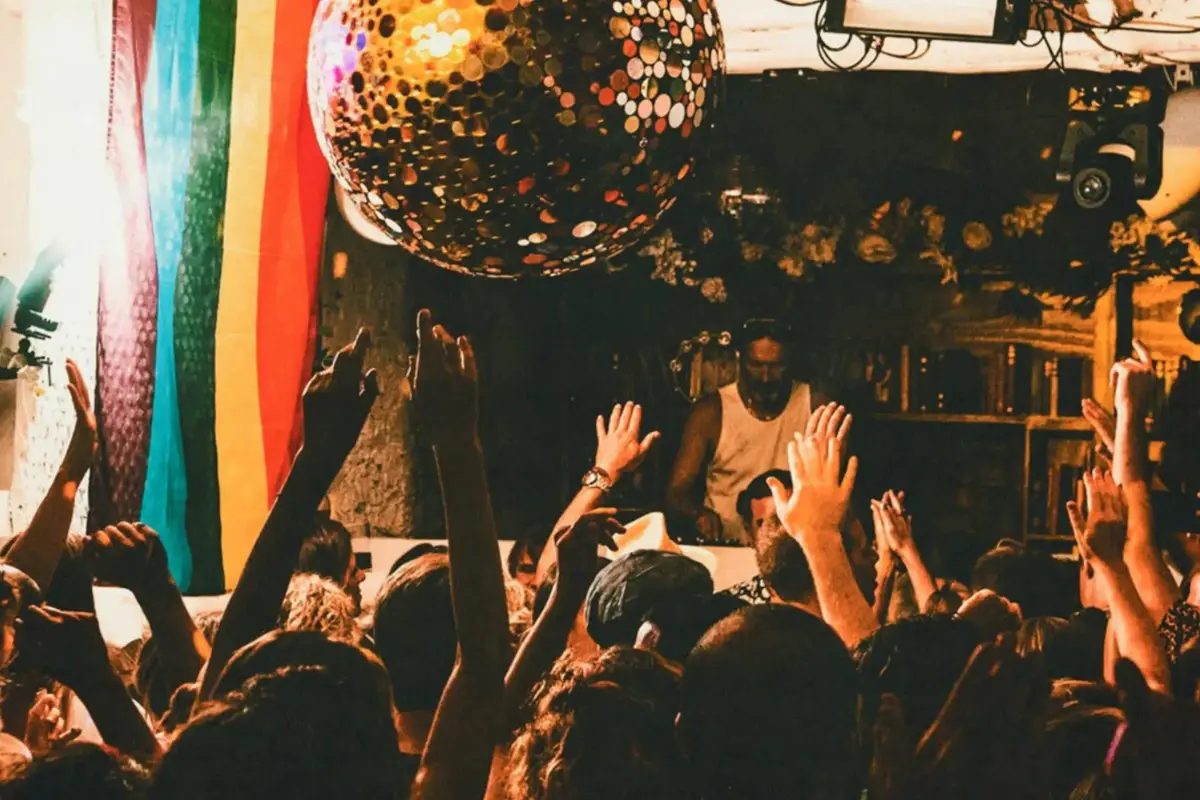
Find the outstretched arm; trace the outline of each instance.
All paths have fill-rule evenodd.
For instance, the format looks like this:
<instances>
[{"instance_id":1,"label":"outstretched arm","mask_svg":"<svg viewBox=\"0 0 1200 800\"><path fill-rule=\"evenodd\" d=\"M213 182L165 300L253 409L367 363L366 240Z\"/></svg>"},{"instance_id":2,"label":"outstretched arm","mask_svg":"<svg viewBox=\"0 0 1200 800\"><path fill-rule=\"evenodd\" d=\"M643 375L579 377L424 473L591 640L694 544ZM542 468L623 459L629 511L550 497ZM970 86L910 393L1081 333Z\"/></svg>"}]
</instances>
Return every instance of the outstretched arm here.
<instances>
[{"instance_id":1,"label":"outstretched arm","mask_svg":"<svg viewBox=\"0 0 1200 800\"><path fill-rule=\"evenodd\" d=\"M504 583L497 536L478 435L477 374L474 351L466 337L453 338L442 326L434 326L429 312L423 309L418 316L418 353L412 389L415 410L433 444L442 491L449 547L452 601L459 643L457 661L438 706L412 793L413 798L435 799L485 796L494 746L499 738L505 673L510 657Z\"/></svg>"},{"instance_id":2,"label":"outstretched arm","mask_svg":"<svg viewBox=\"0 0 1200 800\"><path fill-rule=\"evenodd\" d=\"M77 492L94 459L97 445L97 424L86 385L79 367L69 359L66 364L69 391L77 415L71 440L61 465L27 529L16 537L6 557L6 562L24 572L37 583L43 593L47 591L64 549L72 520Z\"/></svg>"},{"instance_id":3,"label":"outstretched arm","mask_svg":"<svg viewBox=\"0 0 1200 800\"><path fill-rule=\"evenodd\" d=\"M1116 642L1121 655L1132 660L1155 689L1166 692L1169 688L1169 667L1165 650L1157 631L1157 624L1141 600L1130 573L1123 560L1126 534L1126 511L1121 491L1110 474L1098 470L1084 475L1088 507L1086 521L1074 501L1067 506L1080 551L1093 566L1108 599Z\"/></svg>"},{"instance_id":4,"label":"outstretched arm","mask_svg":"<svg viewBox=\"0 0 1200 800\"><path fill-rule=\"evenodd\" d=\"M253 547L217 630L201 687L200 700L211 697L221 673L235 651L262 634L273 629L292 574L295 569L306 530L310 529L320 503L357 440L378 392L376 372L362 373L363 360L370 345L369 335L361 330L353 345L341 349L331 367L313 376L303 394L304 443Z\"/></svg>"},{"instance_id":5,"label":"outstretched arm","mask_svg":"<svg viewBox=\"0 0 1200 800\"><path fill-rule=\"evenodd\" d=\"M211 651L206 639L197 628L169 571L165 551L156 532L142 524L121 523L92 534L85 542L85 551L91 563L96 579L131 591L146 617L156 642L163 668L163 679L169 695L181 685L195 680Z\"/></svg>"},{"instance_id":6,"label":"outstretched arm","mask_svg":"<svg viewBox=\"0 0 1200 800\"><path fill-rule=\"evenodd\" d=\"M809 428L816 433L803 436L798 433L788 445L788 457L793 487L790 493L778 480L768 479L777 513L786 530L799 542L809 562L823 618L850 648L879 628L879 624L857 585L841 537L841 525L848 511L858 465L857 458L849 458L843 477L841 469L842 445L849 422L844 409L827 406L818 411L819 419Z\"/></svg>"},{"instance_id":7,"label":"outstretched arm","mask_svg":"<svg viewBox=\"0 0 1200 800\"><path fill-rule=\"evenodd\" d=\"M614 485L624 477L638 468L660 434L655 430L644 437L640 436L642 407L628 402L614 407L607 424L602 415L596 418L597 445L594 466L603 472ZM582 487L552 528L555 533L569 528L584 515L595 509L606 496L606 491L596 487ZM541 584L557 556L557 545L552 534L541 554L537 567L537 583Z\"/></svg>"}]
</instances>

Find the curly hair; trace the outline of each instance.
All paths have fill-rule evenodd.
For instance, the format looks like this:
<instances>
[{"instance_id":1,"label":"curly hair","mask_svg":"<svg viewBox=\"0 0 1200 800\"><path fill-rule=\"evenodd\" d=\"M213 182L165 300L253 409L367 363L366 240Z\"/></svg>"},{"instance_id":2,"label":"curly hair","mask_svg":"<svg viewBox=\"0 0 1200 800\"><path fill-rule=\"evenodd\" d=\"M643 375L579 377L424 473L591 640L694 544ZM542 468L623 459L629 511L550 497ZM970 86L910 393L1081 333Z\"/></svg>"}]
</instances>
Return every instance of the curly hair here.
<instances>
[{"instance_id":1,"label":"curly hair","mask_svg":"<svg viewBox=\"0 0 1200 800\"><path fill-rule=\"evenodd\" d=\"M361 633L356 624L354 602L344 589L326 576L308 573L298 573L292 577L281 607L278 626L283 630L300 631L308 630L320 632L332 639L354 643L361 639Z\"/></svg>"},{"instance_id":2,"label":"curly hair","mask_svg":"<svg viewBox=\"0 0 1200 800\"><path fill-rule=\"evenodd\" d=\"M607 649L586 660L575 660L569 655L562 657L533 695L534 718L517 736L511 749L508 794L511 800L617 800L636 797L674 798L685 796L679 754L674 738L674 721L678 708L679 672L654 653L621 646Z\"/></svg>"}]
</instances>

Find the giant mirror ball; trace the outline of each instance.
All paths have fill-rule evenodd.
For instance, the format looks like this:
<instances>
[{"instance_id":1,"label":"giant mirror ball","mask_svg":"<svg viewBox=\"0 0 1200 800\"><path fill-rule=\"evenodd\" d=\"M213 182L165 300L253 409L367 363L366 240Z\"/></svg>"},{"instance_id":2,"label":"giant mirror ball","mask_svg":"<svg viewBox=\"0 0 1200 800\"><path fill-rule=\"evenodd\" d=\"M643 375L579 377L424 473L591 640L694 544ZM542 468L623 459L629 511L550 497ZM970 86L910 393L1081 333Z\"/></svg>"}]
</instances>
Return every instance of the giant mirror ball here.
<instances>
[{"instance_id":1,"label":"giant mirror ball","mask_svg":"<svg viewBox=\"0 0 1200 800\"><path fill-rule=\"evenodd\" d=\"M676 186L692 172L711 113L719 101L725 56L714 0L321 0L312 26L308 67L309 101L319 142L337 180L364 217L408 250L446 269L492 277L557 275L599 263L638 242L673 203Z\"/></svg>"}]
</instances>

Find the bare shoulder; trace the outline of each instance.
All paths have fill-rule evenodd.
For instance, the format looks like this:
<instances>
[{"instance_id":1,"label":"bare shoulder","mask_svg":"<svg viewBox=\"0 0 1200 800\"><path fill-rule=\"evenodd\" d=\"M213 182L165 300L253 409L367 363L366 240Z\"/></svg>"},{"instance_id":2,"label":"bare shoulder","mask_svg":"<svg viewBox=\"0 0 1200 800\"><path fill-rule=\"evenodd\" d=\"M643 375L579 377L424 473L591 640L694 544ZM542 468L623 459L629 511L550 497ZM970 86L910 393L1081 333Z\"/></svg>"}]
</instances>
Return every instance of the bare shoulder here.
<instances>
[{"instance_id":1,"label":"bare shoulder","mask_svg":"<svg viewBox=\"0 0 1200 800\"><path fill-rule=\"evenodd\" d=\"M695 403L689 415L688 422L688 427L699 431L715 433L720 430L722 411L721 397L716 392L702 398Z\"/></svg>"}]
</instances>

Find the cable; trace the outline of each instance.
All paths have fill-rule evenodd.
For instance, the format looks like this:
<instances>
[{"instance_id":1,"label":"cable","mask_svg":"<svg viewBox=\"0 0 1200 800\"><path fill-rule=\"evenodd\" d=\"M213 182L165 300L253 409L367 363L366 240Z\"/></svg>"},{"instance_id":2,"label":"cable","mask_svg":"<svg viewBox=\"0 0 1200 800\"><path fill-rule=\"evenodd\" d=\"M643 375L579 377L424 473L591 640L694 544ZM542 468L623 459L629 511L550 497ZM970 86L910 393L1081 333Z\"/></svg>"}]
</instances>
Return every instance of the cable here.
<instances>
[{"instance_id":1,"label":"cable","mask_svg":"<svg viewBox=\"0 0 1200 800\"><path fill-rule=\"evenodd\" d=\"M1141 18L1116 24L1103 24L1085 17L1080 17L1056 0L1033 0L1035 6L1046 9L1073 22L1083 30L1097 32L1128 31L1162 35L1200 33L1200 27L1181 24L1168 21L1148 20Z\"/></svg>"}]
</instances>

